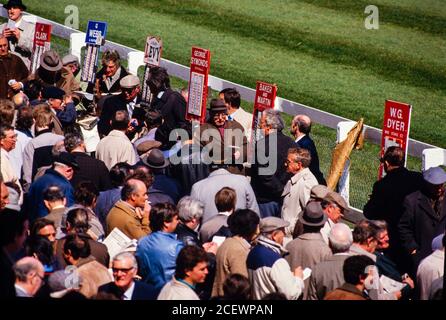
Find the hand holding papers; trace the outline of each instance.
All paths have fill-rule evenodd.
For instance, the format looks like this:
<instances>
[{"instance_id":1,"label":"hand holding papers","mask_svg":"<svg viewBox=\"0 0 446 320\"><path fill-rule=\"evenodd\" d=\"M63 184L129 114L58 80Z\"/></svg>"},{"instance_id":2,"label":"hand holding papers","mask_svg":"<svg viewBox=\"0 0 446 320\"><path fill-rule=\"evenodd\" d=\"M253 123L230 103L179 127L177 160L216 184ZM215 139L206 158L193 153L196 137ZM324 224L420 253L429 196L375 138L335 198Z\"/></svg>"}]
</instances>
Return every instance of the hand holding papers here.
<instances>
[{"instance_id":1,"label":"hand holding papers","mask_svg":"<svg viewBox=\"0 0 446 320\"><path fill-rule=\"evenodd\" d=\"M112 231L102 243L107 247L110 257L113 258L117 254L123 251L135 251L137 244L137 240L129 238L117 228L115 227Z\"/></svg>"}]
</instances>

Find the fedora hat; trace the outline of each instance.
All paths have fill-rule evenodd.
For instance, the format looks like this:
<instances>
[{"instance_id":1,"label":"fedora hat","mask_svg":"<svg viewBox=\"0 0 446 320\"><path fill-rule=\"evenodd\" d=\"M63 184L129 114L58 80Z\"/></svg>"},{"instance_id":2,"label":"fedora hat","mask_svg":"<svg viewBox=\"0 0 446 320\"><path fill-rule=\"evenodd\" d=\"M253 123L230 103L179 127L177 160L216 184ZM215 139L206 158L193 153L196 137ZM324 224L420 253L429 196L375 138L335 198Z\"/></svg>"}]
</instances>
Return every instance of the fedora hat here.
<instances>
[{"instance_id":1,"label":"fedora hat","mask_svg":"<svg viewBox=\"0 0 446 320\"><path fill-rule=\"evenodd\" d=\"M307 204L307 205L304 210L301 220L304 225L313 226L323 226L327 220L327 217L324 212L320 203L316 201L312 201Z\"/></svg>"},{"instance_id":2,"label":"fedora hat","mask_svg":"<svg viewBox=\"0 0 446 320\"><path fill-rule=\"evenodd\" d=\"M227 113L227 108L223 100L219 99L212 99L210 103L210 113L214 114L223 112Z\"/></svg>"},{"instance_id":3,"label":"fedora hat","mask_svg":"<svg viewBox=\"0 0 446 320\"><path fill-rule=\"evenodd\" d=\"M160 149L154 148L148 152L146 156L142 159L144 163L145 164L149 167L155 169L161 169L166 167L170 164L169 160L165 158L163 153Z\"/></svg>"},{"instance_id":4,"label":"fedora hat","mask_svg":"<svg viewBox=\"0 0 446 320\"><path fill-rule=\"evenodd\" d=\"M57 52L53 50L49 50L45 52L44 52L41 58L40 63L40 67L48 71L58 71L62 69L63 65L61 60Z\"/></svg>"},{"instance_id":5,"label":"fedora hat","mask_svg":"<svg viewBox=\"0 0 446 320\"><path fill-rule=\"evenodd\" d=\"M6 9L9 9L13 7L17 7L23 9L21 10L26 11L27 7L22 3L22 0L10 0L5 4L2 6Z\"/></svg>"}]
</instances>

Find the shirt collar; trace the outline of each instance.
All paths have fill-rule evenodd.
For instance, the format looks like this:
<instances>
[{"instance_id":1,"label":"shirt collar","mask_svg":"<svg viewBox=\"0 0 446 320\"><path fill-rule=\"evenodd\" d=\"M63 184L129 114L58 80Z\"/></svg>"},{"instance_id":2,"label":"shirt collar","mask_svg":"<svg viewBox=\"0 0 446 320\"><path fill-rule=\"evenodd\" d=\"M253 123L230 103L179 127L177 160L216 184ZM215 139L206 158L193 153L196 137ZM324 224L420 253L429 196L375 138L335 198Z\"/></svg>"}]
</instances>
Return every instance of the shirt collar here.
<instances>
[{"instance_id":1,"label":"shirt collar","mask_svg":"<svg viewBox=\"0 0 446 320\"><path fill-rule=\"evenodd\" d=\"M157 95L157 98L160 99L161 99L164 93L164 91L160 91Z\"/></svg>"},{"instance_id":2,"label":"shirt collar","mask_svg":"<svg viewBox=\"0 0 446 320\"><path fill-rule=\"evenodd\" d=\"M230 216L232 213L231 211L227 211L223 212L218 212L218 215Z\"/></svg>"},{"instance_id":3,"label":"shirt collar","mask_svg":"<svg viewBox=\"0 0 446 320\"><path fill-rule=\"evenodd\" d=\"M305 134L301 135L303 136L298 137L295 141L296 143L304 137L307 135Z\"/></svg>"},{"instance_id":4,"label":"shirt collar","mask_svg":"<svg viewBox=\"0 0 446 320\"><path fill-rule=\"evenodd\" d=\"M129 288L123 293L123 300L131 300L132 298L133 293L135 286L135 282L133 281Z\"/></svg>"},{"instance_id":5,"label":"shirt collar","mask_svg":"<svg viewBox=\"0 0 446 320\"><path fill-rule=\"evenodd\" d=\"M189 283L182 279L179 279L175 278L175 280L187 286L193 290L195 290L195 285L193 285Z\"/></svg>"}]
</instances>

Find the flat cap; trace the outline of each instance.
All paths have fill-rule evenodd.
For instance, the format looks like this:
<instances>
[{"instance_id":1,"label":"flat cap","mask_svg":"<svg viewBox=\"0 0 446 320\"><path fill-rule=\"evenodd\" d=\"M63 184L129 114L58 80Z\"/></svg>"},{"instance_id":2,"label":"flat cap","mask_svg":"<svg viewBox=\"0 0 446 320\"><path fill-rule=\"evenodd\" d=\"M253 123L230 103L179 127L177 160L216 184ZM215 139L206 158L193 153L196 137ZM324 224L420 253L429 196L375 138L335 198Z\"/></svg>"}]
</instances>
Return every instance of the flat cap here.
<instances>
[{"instance_id":1,"label":"flat cap","mask_svg":"<svg viewBox=\"0 0 446 320\"><path fill-rule=\"evenodd\" d=\"M289 222L277 217L267 217L260 220L260 231L263 233L268 233L283 228L287 227L291 224Z\"/></svg>"},{"instance_id":2,"label":"flat cap","mask_svg":"<svg viewBox=\"0 0 446 320\"><path fill-rule=\"evenodd\" d=\"M155 148L159 148L161 146L161 142L154 140L148 140L150 141L145 141L141 143L138 144L136 148L138 153L138 155L142 155Z\"/></svg>"},{"instance_id":3,"label":"flat cap","mask_svg":"<svg viewBox=\"0 0 446 320\"><path fill-rule=\"evenodd\" d=\"M444 184L446 181L446 174L444 170L440 167L433 167L423 172L423 177L425 181L431 184L436 185Z\"/></svg>"},{"instance_id":4,"label":"flat cap","mask_svg":"<svg viewBox=\"0 0 446 320\"><path fill-rule=\"evenodd\" d=\"M138 77L130 74L124 77L120 80L120 84L121 88L132 88L140 85L140 81Z\"/></svg>"},{"instance_id":5,"label":"flat cap","mask_svg":"<svg viewBox=\"0 0 446 320\"><path fill-rule=\"evenodd\" d=\"M73 168L74 169L79 169L79 166L76 160L73 155L67 152L61 152L59 155L55 156L54 157L54 162L56 162L64 164Z\"/></svg>"},{"instance_id":6,"label":"flat cap","mask_svg":"<svg viewBox=\"0 0 446 320\"><path fill-rule=\"evenodd\" d=\"M57 87L54 86L44 87L42 94L42 97L45 99L50 99L50 98L54 99L58 99L62 100L64 95L65 95L65 91Z\"/></svg>"},{"instance_id":7,"label":"flat cap","mask_svg":"<svg viewBox=\"0 0 446 320\"><path fill-rule=\"evenodd\" d=\"M323 185L317 185L311 188L310 198L316 200L321 200L325 198L330 191L331 190L327 187Z\"/></svg>"},{"instance_id":8,"label":"flat cap","mask_svg":"<svg viewBox=\"0 0 446 320\"><path fill-rule=\"evenodd\" d=\"M62 59L62 63L64 66L73 63L78 63L79 65L79 59L75 56L71 54L67 54L69 55L65 55Z\"/></svg>"},{"instance_id":9,"label":"flat cap","mask_svg":"<svg viewBox=\"0 0 446 320\"><path fill-rule=\"evenodd\" d=\"M331 203L334 203L340 207L345 210L348 210L349 208L347 203L343 197L338 193L336 192L330 191L323 200L327 201Z\"/></svg>"}]
</instances>

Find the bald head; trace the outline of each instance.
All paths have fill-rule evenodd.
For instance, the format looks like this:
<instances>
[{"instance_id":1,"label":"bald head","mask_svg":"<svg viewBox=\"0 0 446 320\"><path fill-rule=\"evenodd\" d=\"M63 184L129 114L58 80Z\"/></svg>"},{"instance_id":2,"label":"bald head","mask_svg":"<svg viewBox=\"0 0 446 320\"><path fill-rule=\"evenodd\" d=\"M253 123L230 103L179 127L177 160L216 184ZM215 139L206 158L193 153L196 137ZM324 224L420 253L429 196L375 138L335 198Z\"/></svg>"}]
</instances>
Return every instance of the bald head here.
<instances>
[{"instance_id":1,"label":"bald head","mask_svg":"<svg viewBox=\"0 0 446 320\"><path fill-rule=\"evenodd\" d=\"M122 200L126 201L134 207L144 208L145 202L148 198L147 192L147 188L143 181L136 179L128 179L125 183L121 191L121 196Z\"/></svg>"},{"instance_id":2,"label":"bald head","mask_svg":"<svg viewBox=\"0 0 446 320\"><path fill-rule=\"evenodd\" d=\"M310 117L307 116L302 114L299 114L294 117L292 121L292 127L291 125L292 131L291 129L292 133L296 138L305 134L309 134L311 130L311 121Z\"/></svg>"},{"instance_id":3,"label":"bald head","mask_svg":"<svg viewBox=\"0 0 446 320\"><path fill-rule=\"evenodd\" d=\"M353 240L352 232L346 224L342 223L336 223L332 228L329 234L329 243L330 247L334 253L340 253L349 251L351 244L352 246Z\"/></svg>"},{"instance_id":4,"label":"bald head","mask_svg":"<svg viewBox=\"0 0 446 320\"><path fill-rule=\"evenodd\" d=\"M31 296L34 296L40 288L43 283L43 279L45 274L43 265L40 261L33 257L26 257L17 261L13 267L14 272L16 277L16 283L25 291Z\"/></svg>"},{"instance_id":5,"label":"bald head","mask_svg":"<svg viewBox=\"0 0 446 320\"><path fill-rule=\"evenodd\" d=\"M18 109L29 105L29 100L27 96L22 92L20 92L13 96L12 100L16 109Z\"/></svg>"}]
</instances>

